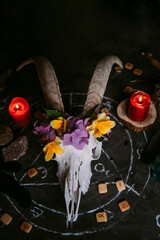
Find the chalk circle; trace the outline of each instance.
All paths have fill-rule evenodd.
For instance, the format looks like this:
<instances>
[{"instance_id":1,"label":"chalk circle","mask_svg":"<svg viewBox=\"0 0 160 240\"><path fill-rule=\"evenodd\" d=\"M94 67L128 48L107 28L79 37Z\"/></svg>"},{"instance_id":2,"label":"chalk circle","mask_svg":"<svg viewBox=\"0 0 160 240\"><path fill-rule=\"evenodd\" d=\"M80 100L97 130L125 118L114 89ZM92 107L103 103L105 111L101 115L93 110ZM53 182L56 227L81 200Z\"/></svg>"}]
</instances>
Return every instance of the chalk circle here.
<instances>
[{"instance_id":1,"label":"chalk circle","mask_svg":"<svg viewBox=\"0 0 160 240\"><path fill-rule=\"evenodd\" d=\"M97 163L94 168L95 171L100 172L106 172L104 165L101 163Z\"/></svg>"},{"instance_id":2,"label":"chalk circle","mask_svg":"<svg viewBox=\"0 0 160 240\"><path fill-rule=\"evenodd\" d=\"M11 200L7 195L5 195L7 199L18 213L35 227L44 231L65 236L69 236L73 235L76 236L90 234L100 231L106 230L113 227L116 223L117 224L121 218L120 216L118 222L117 220L111 224L109 224L109 219L106 225L107 226L100 227L102 226L98 225L95 230L91 225L90 229L82 229L79 231L74 231L72 228L72 231L64 231L64 229L56 229L50 228L45 227L47 223L47 221L44 226L41 226L35 223L35 219L27 219L25 215L21 212L23 211L18 209L18 208ZM126 185L128 181L132 170L133 162L133 154L134 150L133 147L132 138L128 130L124 128L123 129L123 124L119 121L115 115L111 114L110 113L111 118L113 118L116 123L117 124L121 127L129 140L130 146L130 161L127 175L125 179L125 181ZM93 214L93 218L94 218L97 211L108 206L120 196L121 192L118 192L118 193L114 195L112 199L110 199L107 203L107 198L106 201L101 206L97 206L97 208L91 209L89 209L85 212L81 212L79 213L79 217L77 221L80 221L80 217L86 214ZM60 214L63 218L65 222L65 217L65 213L52 208L50 208L33 200L32 202L35 204L35 208L39 207L39 208L49 212L51 214ZM105 106L105 102L109 105L109 101L113 109L117 107L118 103L112 99L104 96L103 99L102 106ZM73 101L73 97L78 95L79 96L86 96L86 94L82 93L66 93L63 95L67 95L70 96L71 101ZM114 219L115 214L112 212L108 210L105 211L111 214L111 215L110 219ZM149 176L148 174L148 178L145 184L141 193L143 192L147 185L149 180ZM101 164L101 168L99 172L103 173L105 170ZM32 107L38 103L42 102L42 100L39 101L35 103L33 103L31 107ZM103 148L103 152L108 156L104 149ZM144 137L146 141L146 137L144 133ZM82 107L84 106L82 105L77 105ZM113 166L114 165L114 161L112 161ZM55 185L52 185L52 189L53 187ZM93 172L92 170L92 174L94 174ZM73 105L76 106L76 104Z\"/></svg>"}]
</instances>

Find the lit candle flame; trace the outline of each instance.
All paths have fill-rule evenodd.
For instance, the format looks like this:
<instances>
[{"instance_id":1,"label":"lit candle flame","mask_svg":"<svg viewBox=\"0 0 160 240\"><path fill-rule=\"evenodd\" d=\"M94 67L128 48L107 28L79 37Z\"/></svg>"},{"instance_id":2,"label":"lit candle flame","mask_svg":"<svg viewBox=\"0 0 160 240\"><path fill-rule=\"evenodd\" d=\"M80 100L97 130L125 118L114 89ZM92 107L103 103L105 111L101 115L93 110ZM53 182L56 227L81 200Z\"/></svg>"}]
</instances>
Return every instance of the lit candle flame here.
<instances>
[{"instance_id":1,"label":"lit candle flame","mask_svg":"<svg viewBox=\"0 0 160 240\"><path fill-rule=\"evenodd\" d=\"M20 108L18 104L16 104L16 109L19 110Z\"/></svg>"},{"instance_id":2,"label":"lit candle flame","mask_svg":"<svg viewBox=\"0 0 160 240\"><path fill-rule=\"evenodd\" d=\"M142 97L140 96L138 100L139 103L142 103L143 101Z\"/></svg>"}]
</instances>

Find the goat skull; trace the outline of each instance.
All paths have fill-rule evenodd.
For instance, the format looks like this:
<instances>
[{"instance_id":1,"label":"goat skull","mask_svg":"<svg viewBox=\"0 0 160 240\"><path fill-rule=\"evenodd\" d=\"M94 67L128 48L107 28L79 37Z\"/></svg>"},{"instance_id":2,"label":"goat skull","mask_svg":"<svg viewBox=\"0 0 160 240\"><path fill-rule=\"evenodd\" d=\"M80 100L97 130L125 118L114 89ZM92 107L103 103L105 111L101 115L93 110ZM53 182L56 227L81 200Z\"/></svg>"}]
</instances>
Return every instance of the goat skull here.
<instances>
[{"instance_id":1,"label":"goat skull","mask_svg":"<svg viewBox=\"0 0 160 240\"><path fill-rule=\"evenodd\" d=\"M65 151L62 155L56 155L55 159L58 163L58 169L57 174L61 188L64 192L67 212L67 217L68 221L76 221L77 219L80 201L81 197L81 193L85 194L88 190L90 184L90 180L92 175L91 168L91 161L94 160L99 159L101 154L102 143L98 142L92 135L90 135L89 142L82 150L76 150L72 145L63 146L63 142L61 146ZM21 69L24 66L32 62L36 65L36 67L39 77L42 89L46 102L48 108L57 110L64 111L64 109L57 79L53 68L50 62L46 58L42 57L34 57L27 60L18 67L17 71ZM99 106L95 110L96 114L98 112L107 84L112 66L115 63L122 67L123 67L121 60L116 56L107 56L100 61L97 66L92 77L87 95L86 101L84 105L83 116L91 109L95 106L99 104Z\"/></svg>"},{"instance_id":2,"label":"goat skull","mask_svg":"<svg viewBox=\"0 0 160 240\"><path fill-rule=\"evenodd\" d=\"M55 161L56 159L58 163L58 171L57 175L59 179L60 185L65 194L65 197L67 212L68 221L76 221L78 214L79 205L82 191L84 195L88 190L89 186L91 177L92 175L91 170L91 166L90 162L99 158L101 153L101 149L102 143L98 142L93 136L90 136L89 143L82 149L84 150L78 150L74 148L74 147L70 145L65 147L63 145L63 147L65 151L63 155L56 155Z\"/></svg>"}]
</instances>

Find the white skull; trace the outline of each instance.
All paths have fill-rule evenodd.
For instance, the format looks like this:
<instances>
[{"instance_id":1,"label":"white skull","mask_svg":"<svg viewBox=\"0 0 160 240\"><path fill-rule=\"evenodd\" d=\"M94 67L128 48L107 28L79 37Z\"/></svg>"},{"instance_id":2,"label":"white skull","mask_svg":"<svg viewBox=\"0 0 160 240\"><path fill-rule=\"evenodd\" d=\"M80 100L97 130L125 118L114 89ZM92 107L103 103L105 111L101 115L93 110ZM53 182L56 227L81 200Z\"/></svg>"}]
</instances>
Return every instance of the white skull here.
<instances>
[{"instance_id":1,"label":"white skull","mask_svg":"<svg viewBox=\"0 0 160 240\"><path fill-rule=\"evenodd\" d=\"M58 163L58 170L57 175L59 179L60 185L65 195L65 199L67 211L67 217L68 221L76 221L78 214L79 207L81 195L81 193L85 194L88 190L90 184L90 180L92 175L91 168L91 162L92 160L96 160L100 157L101 153L101 151L102 143L97 141L92 135L90 135L89 142L83 149L84 150L78 150L73 147L74 146L68 145L70 146L65 146L61 145L61 147L65 150L63 154L61 155L56 155L55 161L56 159Z\"/></svg>"}]
</instances>

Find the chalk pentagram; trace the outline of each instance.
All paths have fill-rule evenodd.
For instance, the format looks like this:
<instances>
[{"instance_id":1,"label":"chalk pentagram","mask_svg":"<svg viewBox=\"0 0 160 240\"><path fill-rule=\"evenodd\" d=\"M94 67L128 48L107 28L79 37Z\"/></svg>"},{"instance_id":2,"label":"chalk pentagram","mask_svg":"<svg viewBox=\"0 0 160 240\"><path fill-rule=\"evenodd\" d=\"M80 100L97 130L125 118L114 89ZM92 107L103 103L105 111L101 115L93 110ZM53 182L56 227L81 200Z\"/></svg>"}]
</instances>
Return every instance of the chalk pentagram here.
<instances>
[{"instance_id":1,"label":"chalk pentagram","mask_svg":"<svg viewBox=\"0 0 160 240\"><path fill-rule=\"evenodd\" d=\"M13 173L14 179L24 186L31 192L32 199L32 206L27 210L20 210L18 204L12 201L9 196L5 195L14 208L22 217L30 222L36 228L49 232L66 236L69 235L81 235L88 234L112 228L127 212L122 214L117 206L117 202L121 199L121 195L130 202L131 209L135 206L138 199L143 193L149 181L150 176L149 172L149 168L146 167L143 182L139 183L137 179L138 163L141 152L145 145L147 140L145 132L133 134L133 132L127 129L116 117L116 108L118 103L107 97L104 96L102 106L107 107L110 112L110 117L115 121L117 126L114 129L110 140L103 143L102 155L100 159L96 161L92 161L92 177L89 191L82 197L80 207L78 219L73 225L71 230L66 228L66 212L65 208L64 197L60 189L57 177L56 176L56 164L53 160L49 163L45 163L41 147L35 140L32 135L32 126L22 129L21 133L26 134L31 143L29 150L28 155L23 157L22 161L24 166L28 168L34 166L39 170L39 174L33 180L29 179L25 169L19 173ZM76 110L78 108L82 109L83 105L81 102L87 95L80 93L67 93L63 96L69 99L70 106ZM107 223L97 224L95 216L95 213L102 210L107 212L108 219ZM105 181L108 187L108 193L106 194L100 195L97 190L97 184ZM116 179L123 179L126 187L126 190L122 192L118 192L115 186ZM38 225L38 218L51 218L47 226L42 221ZM85 220L87 218L87 225L86 227ZM33 107L38 103L35 103L31 106ZM118 220L114 217L118 215ZM45 192L45 198L43 192Z\"/></svg>"}]
</instances>

